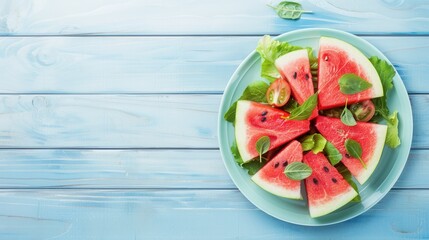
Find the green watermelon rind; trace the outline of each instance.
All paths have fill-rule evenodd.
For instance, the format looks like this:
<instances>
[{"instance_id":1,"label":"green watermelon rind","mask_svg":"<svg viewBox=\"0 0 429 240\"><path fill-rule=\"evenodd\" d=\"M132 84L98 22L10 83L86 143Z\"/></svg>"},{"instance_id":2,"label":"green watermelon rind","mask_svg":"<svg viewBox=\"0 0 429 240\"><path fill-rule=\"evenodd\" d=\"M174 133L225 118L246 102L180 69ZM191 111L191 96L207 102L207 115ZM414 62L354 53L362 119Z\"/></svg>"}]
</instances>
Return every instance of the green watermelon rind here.
<instances>
[{"instance_id":1,"label":"green watermelon rind","mask_svg":"<svg viewBox=\"0 0 429 240\"><path fill-rule=\"evenodd\" d=\"M336 196L336 197L335 201L330 201L329 203L321 205L309 207L310 217L315 218L323 216L333 212L338 209L342 207L348 203L359 194L350 186L348 191L343 193L342 195Z\"/></svg>"},{"instance_id":2,"label":"green watermelon rind","mask_svg":"<svg viewBox=\"0 0 429 240\"><path fill-rule=\"evenodd\" d=\"M245 143L245 141L241 141L237 138L240 136L247 136L247 132L246 125L244 124L236 124L240 121L245 121L246 115L246 114L251 107L251 102L249 101L245 101L241 100L237 102L236 115L235 136L237 144L238 149L241 157L243 159L243 163L245 163L251 161L255 156L248 152L246 144L242 144L240 143Z\"/></svg>"},{"instance_id":3,"label":"green watermelon rind","mask_svg":"<svg viewBox=\"0 0 429 240\"><path fill-rule=\"evenodd\" d=\"M377 124L375 128L374 128L376 132L376 139L377 139L372 157L372 158L367 161L366 164L366 169L362 169L364 170L358 176L354 176L358 182L362 185L368 180L376 168L381 158L382 153L385 145L385 141L387 133L387 125Z\"/></svg>"},{"instance_id":4,"label":"green watermelon rind","mask_svg":"<svg viewBox=\"0 0 429 240\"><path fill-rule=\"evenodd\" d=\"M260 177L260 172L259 170L256 174L251 177L251 180L260 187L266 191L274 195L285 198L300 200L304 200L303 199L300 188L298 191L293 191L282 188L275 185L268 181L267 181Z\"/></svg>"}]
</instances>

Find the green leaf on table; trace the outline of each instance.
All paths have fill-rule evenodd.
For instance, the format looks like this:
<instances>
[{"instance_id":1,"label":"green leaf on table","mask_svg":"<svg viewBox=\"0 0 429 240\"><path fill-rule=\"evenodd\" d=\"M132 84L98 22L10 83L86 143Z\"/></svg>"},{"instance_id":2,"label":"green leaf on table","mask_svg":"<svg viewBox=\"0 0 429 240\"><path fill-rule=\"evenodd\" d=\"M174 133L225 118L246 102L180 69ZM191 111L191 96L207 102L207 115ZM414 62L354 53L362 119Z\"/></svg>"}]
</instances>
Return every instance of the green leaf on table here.
<instances>
[{"instance_id":1,"label":"green leaf on table","mask_svg":"<svg viewBox=\"0 0 429 240\"><path fill-rule=\"evenodd\" d=\"M395 111L388 117L387 122L387 134L385 143L391 148L395 148L399 146L401 142L399 137L398 126L399 121L397 116L398 112L396 111Z\"/></svg>"},{"instance_id":2,"label":"green leaf on table","mask_svg":"<svg viewBox=\"0 0 429 240\"><path fill-rule=\"evenodd\" d=\"M267 136L262 136L262 137L258 139L255 146L257 151L259 155L259 159L261 163L262 161L262 155L269 151L270 145L270 138Z\"/></svg>"},{"instance_id":3,"label":"green leaf on table","mask_svg":"<svg viewBox=\"0 0 429 240\"><path fill-rule=\"evenodd\" d=\"M340 91L345 94L353 94L361 92L370 88L372 85L371 83L358 76L357 75L352 73L348 73L341 76L339 80Z\"/></svg>"},{"instance_id":4,"label":"green leaf on table","mask_svg":"<svg viewBox=\"0 0 429 240\"><path fill-rule=\"evenodd\" d=\"M266 93L269 87L268 83L264 81L256 81L251 83L247 86L239 100L246 100L258 102L266 103ZM225 114L224 117L225 120L232 123L235 121L236 109L237 102L234 102Z\"/></svg>"},{"instance_id":5,"label":"green leaf on table","mask_svg":"<svg viewBox=\"0 0 429 240\"><path fill-rule=\"evenodd\" d=\"M359 195L359 190L355 182L353 181L352 176L349 170L342 164L338 164L338 165L334 167L336 167L338 171L343 177L351 186L358 194L354 199L351 200L354 202L360 202L361 200L360 193Z\"/></svg>"},{"instance_id":6,"label":"green leaf on table","mask_svg":"<svg viewBox=\"0 0 429 240\"><path fill-rule=\"evenodd\" d=\"M331 164L331 165L335 166L337 164L341 161L343 156L342 155L339 151L331 142L327 141L325 146L324 151L325 154L329 160Z\"/></svg>"},{"instance_id":7,"label":"green leaf on table","mask_svg":"<svg viewBox=\"0 0 429 240\"><path fill-rule=\"evenodd\" d=\"M273 6L269 5L268 6L274 9L279 17L280 17L284 19L288 19L295 20L300 18L303 13L311 13L311 11L307 11L303 10L302 6L300 3L289 1L281 1L277 6Z\"/></svg>"},{"instance_id":8,"label":"green leaf on table","mask_svg":"<svg viewBox=\"0 0 429 240\"><path fill-rule=\"evenodd\" d=\"M352 113L347 107L347 102L346 100L346 104L340 116L342 123L348 126L355 126L357 124Z\"/></svg>"},{"instance_id":9,"label":"green leaf on table","mask_svg":"<svg viewBox=\"0 0 429 240\"><path fill-rule=\"evenodd\" d=\"M362 157L362 148L360 144L356 141L352 139L346 139L345 143L345 147L347 152L351 157L359 159L359 160L364 168L366 169L366 165L363 161L361 157Z\"/></svg>"},{"instance_id":10,"label":"green leaf on table","mask_svg":"<svg viewBox=\"0 0 429 240\"><path fill-rule=\"evenodd\" d=\"M289 116L284 119L293 120L305 120L309 118L312 114L314 109L316 108L318 100L318 94L316 91L316 93L309 97L303 104L296 108L291 111Z\"/></svg>"},{"instance_id":11,"label":"green leaf on table","mask_svg":"<svg viewBox=\"0 0 429 240\"><path fill-rule=\"evenodd\" d=\"M312 174L312 169L307 164L300 162L294 162L290 164L285 168L284 173L287 177L293 180L302 180L308 177Z\"/></svg>"}]
</instances>

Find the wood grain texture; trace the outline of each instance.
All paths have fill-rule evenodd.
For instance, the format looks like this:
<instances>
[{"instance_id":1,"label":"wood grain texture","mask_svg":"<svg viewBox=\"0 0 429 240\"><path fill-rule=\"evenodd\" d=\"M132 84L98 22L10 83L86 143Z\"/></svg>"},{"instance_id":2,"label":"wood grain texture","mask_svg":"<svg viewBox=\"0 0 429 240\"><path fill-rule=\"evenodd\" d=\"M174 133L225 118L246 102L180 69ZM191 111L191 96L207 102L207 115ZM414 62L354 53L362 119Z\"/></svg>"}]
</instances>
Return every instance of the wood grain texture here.
<instances>
[{"instance_id":1,"label":"wood grain texture","mask_svg":"<svg viewBox=\"0 0 429 240\"><path fill-rule=\"evenodd\" d=\"M260 37L96 37L92 38L84 37L10 37L0 39L0 93L139 93L219 93L223 92L229 79L234 71L246 56L254 50ZM427 71L429 64L429 37L363 37L378 48L392 61L410 93L429 93L429 86L426 82Z\"/></svg>"},{"instance_id":2,"label":"wood grain texture","mask_svg":"<svg viewBox=\"0 0 429 240\"><path fill-rule=\"evenodd\" d=\"M339 0L306 0L300 1L305 9L315 13L306 14L298 21L288 21L279 18L272 9L265 5L273 1L266 0L250 1L243 0L235 1L224 0L146 1L134 0L130 1L110 0L88 2L83 0L69 1L41 0L3 0L0 6L0 35L53 35L62 34L113 35L148 35L159 34L163 35L180 34L256 34L266 33L277 34L290 30L312 27L324 27L340 29L356 33L381 35L390 34L427 34L429 21L428 12L429 2L422 0L381 0L375 1L369 0L346 2Z\"/></svg>"},{"instance_id":3,"label":"wood grain texture","mask_svg":"<svg viewBox=\"0 0 429 240\"><path fill-rule=\"evenodd\" d=\"M376 239L429 238L429 227L427 219L429 211L426 205L429 200L429 190L410 190L392 191L379 203L367 212L356 218L340 224L324 227L305 227L289 224L273 218L259 210L249 202L236 190L186 190L176 191L154 190L123 191L101 190L78 190L74 191L58 190L1 190L0 195L0 237L8 239L114 239L280 239L303 239L320 238L339 239L347 235L349 239ZM223 223L214 228L214 222ZM362 229L356 235L357 226Z\"/></svg>"},{"instance_id":4,"label":"wood grain texture","mask_svg":"<svg viewBox=\"0 0 429 240\"><path fill-rule=\"evenodd\" d=\"M225 168L219 150L0 150L0 188L6 189L21 188L33 189L37 188L98 189L133 189L137 188L152 189L232 189L236 188ZM396 189L412 188L429 189L429 159L425 156L429 155L429 150L412 150L403 173L394 187Z\"/></svg>"},{"instance_id":5,"label":"wood grain texture","mask_svg":"<svg viewBox=\"0 0 429 240\"><path fill-rule=\"evenodd\" d=\"M174 95L0 95L0 148L217 148L217 119L221 95L179 95ZM427 137L429 133L429 127L426 123L427 115L425 110L429 101L429 95L411 95L411 102L414 114L414 129L413 148L429 148Z\"/></svg>"}]
</instances>

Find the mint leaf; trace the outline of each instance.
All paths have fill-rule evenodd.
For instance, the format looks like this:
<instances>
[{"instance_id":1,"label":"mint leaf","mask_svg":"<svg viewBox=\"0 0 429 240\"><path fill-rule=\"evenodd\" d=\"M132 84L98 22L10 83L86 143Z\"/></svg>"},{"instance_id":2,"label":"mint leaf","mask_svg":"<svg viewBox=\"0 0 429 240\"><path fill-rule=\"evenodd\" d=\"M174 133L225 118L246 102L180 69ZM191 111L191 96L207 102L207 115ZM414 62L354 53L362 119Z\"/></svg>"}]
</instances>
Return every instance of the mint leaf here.
<instances>
[{"instance_id":1,"label":"mint leaf","mask_svg":"<svg viewBox=\"0 0 429 240\"><path fill-rule=\"evenodd\" d=\"M278 16L284 19L288 19L295 20L300 18L303 13L311 13L311 11L304 11L301 4L296 2L286 1L282 1L276 6L267 5L269 6L275 10Z\"/></svg>"},{"instance_id":2,"label":"mint leaf","mask_svg":"<svg viewBox=\"0 0 429 240\"><path fill-rule=\"evenodd\" d=\"M395 148L399 146L401 142L400 141L398 130L398 125L399 121L397 116L398 112L396 111L395 111L388 117L387 122L387 132L386 141L385 143L391 148Z\"/></svg>"},{"instance_id":3,"label":"mint leaf","mask_svg":"<svg viewBox=\"0 0 429 240\"><path fill-rule=\"evenodd\" d=\"M340 91L345 94L353 94L361 92L370 88L372 85L371 83L356 75L352 73L348 73L341 76L339 80Z\"/></svg>"},{"instance_id":4,"label":"mint leaf","mask_svg":"<svg viewBox=\"0 0 429 240\"><path fill-rule=\"evenodd\" d=\"M362 149L360 144L356 141L352 139L346 139L345 143L345 147L347 152L351 157L359 159L359 160L365 169L366 169L366 165L363 161L361 157L362 157Z\"/></svg>"},{"instance_id":5,"label":"mint leaf","mask_svg":"<svg viewBox=\"0 0 429 240\"><path fill-rule=\"evenodd\" d=\"M302 47L290 45L290 44L286 42L281 42L273 39L268 35L266 35L260 39L257 46L256 51L260 54L261 58L261 76L267 79L271 82L280 77L280 75L275 65L275 60L279 57L285 54L296 50L303 49Z\"/></svg>"},{"instance_id":6,"label":"mint leaf","mask_svg":"<svg viewBox=\"0 0 429 240\"><path fill-rule=\"evenodd\" d=\"M318 94L317 92L311 96L300 106L292 110L287 118L287 119L292 120L304 120L308 119L311 115L314 109L316 108L318 100Z\"/></svg>"},{"instance_id":7,"label":"mint leaf","mask_svg":"<svg viewBox=\"0 0 429 240\"><path fill-rule=\"evenodd\" d=\"M266 103L266 93L268 89L269 85L269 84L264 81L256 81L251 83L247 86L239 100L246 100L258 102ZM224 117L225 120L232 123L235 121L236 109L237 102L234 102L225 114Z\"/></svg>"},{"instance_id":8,"label":"mint leaf","mask_svg":"<svg viewBox=\"0 0 429 240\"><path fill-rule=\"evenodd\" d=\"M386 60L382 60L375 56L368 59L372 63L378 74L382 83L384 96L379 98L371 99L375 106L375 114L371 121L375 122L379 122L383 118L387 120L390 113L389 109L387 105L387 95L389 91L393 88L393 79L396 73L392 65L390 65Z\"/></svg>"},{"instance_id":9,"label":"mint leaf","mask_svg":"<svg viewBox=\"0 0 429 240\"><path fill-rule=\"evenodd\" d=\"M332 165L334 166L340 162L342 158L342 154L339 151L331 142L327 141L325 146L324 151L325 154L329 160L331 164Z\"/></svg>"},{"instance_id":10,"label":"mint leaf","mask_svg":"<svg viewBox=\"0 0 429 240\"><path fill-rule=\"evenodd\" d=\"M312 174L312 169L307 164L300 162L294 162L290 164L285 168L284 173L286 176L292 180L302 180L308 177Z\"/></svg>"},{"instance_id":11,"label":"mint leaf","mask_svg":"<svg viewBox=\"0 0 429 240\"><path fill-rule=\"evenodd\" d=\"M263 136L257 140L256 145L256 149L259 154L259 159L261 163L262 161L262 155L266 153L269 150L270 146L270 138L267 136Z\"/></svg>"},{"instance_id":12,"label":"mint leaf","mask_svg":"<svg viewBox=\"0 0 429 240\"><path fill-rule=\"evenodd\" d=\"M336 167L338 171L343 177L351 186L358 194L354 199L351 200L354 202L360 202L361 200L360 193L359 195L359 190L355 182L353 181L352 176L349 170L342 164L338 164Z\"/></svg>"},{"instance_id":13,"label":"mint leaf","mask_svg":"<svg viewBox=\"0 0 429 240\"><path fill-rule=\"evenodd\" d=\"M355 119L354 118L352 113L347 107L347 102L346 100L346 104L340 116L342 123L348 126L355 126L357 124Z\"/></svg>"}]
</instances>

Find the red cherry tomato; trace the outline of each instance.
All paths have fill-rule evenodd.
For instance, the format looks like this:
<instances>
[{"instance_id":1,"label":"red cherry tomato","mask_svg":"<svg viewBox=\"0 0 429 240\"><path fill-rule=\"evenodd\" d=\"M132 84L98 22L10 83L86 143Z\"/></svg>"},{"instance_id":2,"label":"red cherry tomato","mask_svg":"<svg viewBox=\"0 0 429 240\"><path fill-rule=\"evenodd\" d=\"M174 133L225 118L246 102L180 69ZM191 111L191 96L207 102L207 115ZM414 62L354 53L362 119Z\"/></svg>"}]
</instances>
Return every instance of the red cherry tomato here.
<instances>
[{"instance_id":1,"label":"red cherry tomato","mask_svg":"<svg viewBox=\"0 0 429 240\"><path fill-rule=\"evenodd\" d=\"M375 112L375 107L371 100L367 100L360 102L350 105L350 110L353 114L354 115L356 120L359 121L366 122L368 121L374 116Z\"/></svg>"},{"instance_id":2,"label":"red cherry tomato","mask_svg":"<svg viewBox=\"0 0 429 240\"><path fill-rule=\"evenodd\" d=\"M266 98L268 103L273 106L278 107L284 106L289 100L290 99L291 91L290 87L287 81L281 78L279 78L273 82L268 89L266 93Z\"/></svg>"}]
</instances>

